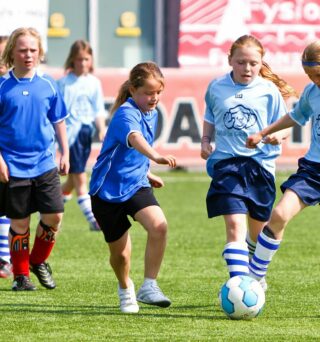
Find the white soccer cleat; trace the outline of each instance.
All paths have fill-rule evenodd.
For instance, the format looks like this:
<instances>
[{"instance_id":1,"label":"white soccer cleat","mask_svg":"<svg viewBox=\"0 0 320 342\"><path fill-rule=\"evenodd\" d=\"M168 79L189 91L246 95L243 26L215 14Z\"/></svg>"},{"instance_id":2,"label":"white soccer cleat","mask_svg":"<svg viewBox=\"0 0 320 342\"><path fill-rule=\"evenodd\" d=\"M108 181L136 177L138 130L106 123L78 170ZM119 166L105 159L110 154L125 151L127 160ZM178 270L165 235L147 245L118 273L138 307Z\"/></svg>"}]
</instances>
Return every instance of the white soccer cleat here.
<instances>
[{"instance_id":1,"label":"white soccer cleat","mask_svg":"<svg viewBox=\"0 0 320 342\"><path fill-rule=\"evenodd\" d=\"M155 283L147 285L143 284L138 292L137 296L137 300L142 303L147 304L154 305L165 308L170 306L172 304L171 303L170 299L165 296L159 287L156 282Z\"/></svg>"},{"instance_id":2,"label":"white soccer cleat","mask_svg":"<svg viewBox=\"0 0 320 342\"><path fill-rule=\"evenodd\" d=\"M268 286L266 280L266 278L264 277L260 279L259 282L261 286L265 293L267 290Z\"/></svg>"},{"instance_id":3,"label":"white soccer cleat","mask_svg":"<svg viewBox=\"0 0 320 342\"><path fill-rule=\"evenodd\" d=\"M136 300L136 296L133 282L130 279L130 287L126 289L123 289L118 286L118 293L120 301L120 308L121 312L126 313L136 313L139 311L139 307Z\"/></svg>"}]
</instances>

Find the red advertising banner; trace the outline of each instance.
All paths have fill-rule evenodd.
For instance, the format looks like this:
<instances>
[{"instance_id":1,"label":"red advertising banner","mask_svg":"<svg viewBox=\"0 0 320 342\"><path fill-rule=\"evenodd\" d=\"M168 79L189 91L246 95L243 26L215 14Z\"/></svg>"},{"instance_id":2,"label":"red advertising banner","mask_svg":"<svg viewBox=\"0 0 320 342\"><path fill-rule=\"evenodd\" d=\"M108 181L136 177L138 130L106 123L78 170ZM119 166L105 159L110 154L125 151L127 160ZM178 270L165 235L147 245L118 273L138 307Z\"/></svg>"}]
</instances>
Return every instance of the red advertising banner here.
<instances>
[{"instance_id":1,"label":"red advertising banner","mask_svg":"<svg viewBox=\"0 0 320 342\"><path fill-rule=\"evenodd\" d=\"M258 38L266 50L265 60L269 63L273 69L288 72L300 72L301 64L301 54L307 43L320 38L320 0L215 0L181 0L179 48L179 62L181 67L194 65L216 67L220 69L227 69L227 54L233 41L243 34L252 34Z\"/></svg>"}]
</instances>

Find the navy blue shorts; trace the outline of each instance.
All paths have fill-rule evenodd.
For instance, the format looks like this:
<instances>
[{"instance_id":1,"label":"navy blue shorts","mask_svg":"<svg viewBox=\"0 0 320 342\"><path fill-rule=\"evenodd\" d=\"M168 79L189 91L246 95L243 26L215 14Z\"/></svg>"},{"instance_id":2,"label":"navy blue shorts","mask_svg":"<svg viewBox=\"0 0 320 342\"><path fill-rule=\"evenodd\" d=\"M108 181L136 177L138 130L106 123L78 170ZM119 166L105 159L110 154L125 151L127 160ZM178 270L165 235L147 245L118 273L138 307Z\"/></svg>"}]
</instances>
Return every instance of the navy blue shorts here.
<instances>
[{"instance_id":1,"label":"navy blue shorts","mask_svg":"<svg viewBox=\"0 0 320 342\"><path fill-rule=\"evenodd\" d=\"M313 162L308 160L304 158L300 158L298 162L298 168L297 172L289 177L281 186L282 193L287 189L294 191L298 196L305 204L310 206L315 205L320 203L320 163Z\"/></svg>"},{"instance_id":2,"label":"navy blue shorts","mask_svg":"<svg viewBox=\"0 0 320 342\"><path fill-rule=\"evenodd\" d=\"M92 130L91 126L87 125L82 125L78 135L74 143L70 147L69 152L70 150L70 168L69 173L81 173L85 172L86 165L91 151L92 137Z\"/></svg>"},{"instance_id":3,"label":"navy blue shorts","mask_svg":"<svg viewBox=\"0 0 320 342\"><path fill-rule=\"evenodd\" d=\"M149 187L139 189L128 201L117 203L106 202L97 195L91 196L92 210L97 221L103 233L107 243L113 242L121 238L131 226L131 224L127 216L130 215L134 220L134 215L143 208L154 205L159 206L159 205L153 193L153 189Z\"/></svg>"},{"instance_id":4,"label":"navy blue shorts","mask_svg":"<svg viewBox=\"0 0 320 342\"><path fill-rule=\"evenodd\" d=\"M270 217L276 194L275 184L273 175L251 158L247 157L235 157L220 161L214 165L213 176L206 199L208 216L210 218L222 215L237 214L248 214L254 219L261 221L268 221Z\"/></svg>"}]
</instances>

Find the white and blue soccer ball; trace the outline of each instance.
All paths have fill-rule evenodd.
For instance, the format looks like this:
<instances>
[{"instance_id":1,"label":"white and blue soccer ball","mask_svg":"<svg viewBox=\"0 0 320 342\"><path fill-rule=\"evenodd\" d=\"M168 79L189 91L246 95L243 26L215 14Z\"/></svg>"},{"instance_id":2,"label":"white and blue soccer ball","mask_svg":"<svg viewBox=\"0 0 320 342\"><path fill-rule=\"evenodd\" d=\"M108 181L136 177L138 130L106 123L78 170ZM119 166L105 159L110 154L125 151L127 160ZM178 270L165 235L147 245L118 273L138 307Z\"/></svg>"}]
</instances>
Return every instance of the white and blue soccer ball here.
<instances>
[{"instance_id":1,"label":"white and blue soccer ball","mask_svg":"<svg viewBox=\"0 0 320 342\"><path fill-rule=\"evenodd\" d=\"M241 319L246 320L254 318L260 314L265 304L265 293L258 281L248 276L241 275L230 278L221 288L219 295L220 303L223 310L228 317L239 320Z\"/></svg>"}]
</instances>

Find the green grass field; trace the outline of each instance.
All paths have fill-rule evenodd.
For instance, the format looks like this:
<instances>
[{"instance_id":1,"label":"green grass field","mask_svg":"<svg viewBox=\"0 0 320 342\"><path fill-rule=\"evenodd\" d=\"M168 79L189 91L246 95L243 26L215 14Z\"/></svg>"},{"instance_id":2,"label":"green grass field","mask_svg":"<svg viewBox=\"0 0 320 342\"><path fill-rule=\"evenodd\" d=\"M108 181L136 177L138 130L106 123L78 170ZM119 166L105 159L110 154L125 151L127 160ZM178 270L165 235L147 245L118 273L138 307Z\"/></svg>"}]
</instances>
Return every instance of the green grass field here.
<instances>
[{"instance_id":1,"label":"green grass field","mask_svg":"<svg viewBox=\"0 0 320 342\"><path fill-rule=\"evenodd\" d=\"M172 299L173 305L166 310L141 304L139 313L135 315L124 315L118 310L117 283L108 261L108 249L100 232L91 232L74 200L67 203L63 226L55 248L49 260L54 272L57 288L51 291L41 287L33 275L32 279L39 289L35 292L17 293L11 291L11 280L0 278L0 341L195 341L320 341L319 285L320 281L319 255L320 245L319 235L320 219L318 207L309 208L289 223L282 246L270 266L267 280L269 287L266 297L266 304L261 316L251 321L233 321L227 318L220 308L218 298L219 287L227 280L227 272L221 254L225 241L224 223L221 218L210 220L206 218L205 198L210 179L205 174L186 172L169 172L161 174L166 183L165 188L156 190L156 195L166 214L169 224L168 244L164 261L158 280L162 290ZM137 289L143 281L143 259L146 233L140 226L134 223L131 229L133 248L131 276ZM36 217L33 219L32 242ZM278 183L286 176L279 174Z\"/></svg>"}]
</instances>

